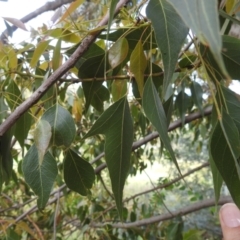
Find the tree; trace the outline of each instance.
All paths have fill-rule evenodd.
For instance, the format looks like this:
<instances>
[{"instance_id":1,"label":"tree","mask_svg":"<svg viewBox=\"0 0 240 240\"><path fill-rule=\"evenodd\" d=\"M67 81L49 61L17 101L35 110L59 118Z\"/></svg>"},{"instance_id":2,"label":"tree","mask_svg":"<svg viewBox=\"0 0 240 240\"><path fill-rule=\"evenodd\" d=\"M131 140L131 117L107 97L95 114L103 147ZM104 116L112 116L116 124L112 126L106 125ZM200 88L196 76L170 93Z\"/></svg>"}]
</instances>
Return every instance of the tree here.
<instances>
[{"instance_id":1,"label":"tree","mask_svg":"<svg viewBox=\"0 0 240 240\"><path fill-rule=\"evenodd\" d=\"M56 1L38 10L28 18L21 19L5 18L7 29L2 35L0 49L1 84L0 105L0 134L1 138L0 183L2 194L2 209L1 232L3 236L18 239L25 234L37 238L44 239L70 236L74 239L80 233L83 239L120 238L126 239L149 238L183 239L192 234L202 240L202 232L183 232L183 216L194 211L230 201L231 197L220 197L223 181L226 185L234 202L240 207L240 171L239 167L240 149L239 133L240 129L240 96L229 89L232 79L240 80L238 68L240 62L238 52L240 40L229 34L232 24L238 24L239 3L228 0L220 4L216 1L151 0L147 3L123 0L117 1L94 1L91 8L80 0L73 1ZM205 199L178 210L159 215L151 208L140 210L137 197L159 189L164 189L182 180L187 188L186 176L210 165L213 177L215 198ZM146 167L141 159L145 154L149 158L156 156L158 152L153 148L159 148L163 157L174 164L178 177L168 182L163 181L157 186L126 199L122 198L124 187L128 175L135 175ZM179 138L178 131L190 133L199 147L208 142L209 161L186 173L180 166L173 143ZM5 40L18 28L25 29L24 22L45 11L56 9L68 2L72 2L55 22L53 26L44 26L36 31L32 30L33 42L24 42L17 45L10 44ZM161 221L170 220L168 224L160 228L157 224ZM71 15L77 8L80 13L77 19ZM141 9L146 4L146 18ZM29 206L25 213L19 214L25 206ZM45 231L48 226L53 227L53 231ZM24 221L24 217L32 226L30 228ZM133 200L131 207L125 203ZM166 205L161 200L161 207ZM61 197L65 204L61 205ZM16 198L21 199L16 204Z\"/></svg>"}]
</instances>

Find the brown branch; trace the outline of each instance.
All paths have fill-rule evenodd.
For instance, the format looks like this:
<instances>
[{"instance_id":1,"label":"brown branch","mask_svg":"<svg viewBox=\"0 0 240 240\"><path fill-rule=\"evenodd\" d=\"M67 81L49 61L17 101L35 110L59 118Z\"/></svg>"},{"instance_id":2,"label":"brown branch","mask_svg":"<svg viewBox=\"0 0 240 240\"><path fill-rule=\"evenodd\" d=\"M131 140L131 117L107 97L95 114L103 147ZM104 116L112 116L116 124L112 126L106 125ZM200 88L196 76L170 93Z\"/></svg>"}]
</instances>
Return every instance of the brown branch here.
<instances>
[{"instance_id":1,"label":"brown branch","mask_svg":"<svg viewBox=\"0 0 240 240\"><path fill-rule=\"evenodd\" d=\"M57 1L47 2L46 4L32 12L20 19L21 22L25 23L35 18L45 12L50 11L56 10L58 8L65 4L71 3L72 2L76 0L59 0ZM7 29L1 34L0 39L0 41L5 42L8 35L8 33ZM12 33L18 29L14 24L11 28Z\"/></svg>"},{"instance_id":2,"label":"brown branch","mask_svg":"<svg viewBox=\"0 0 240 240\"><path fill-rule=\"evenodd\" d=\"M17 108L10 115L0 126L0 136L4 136L2 135L7 132L7 130L11 128L21 115L23 114L36 103L38 102L38 101L54 83L64 75L67 71L71 69L83 54L87 51L91 44L95 41L101 30L94 32L90 35L83 39L81 43L76 50L64 64L60 67L45 81L43 83L34 93ZM110 14L106 14L96 27L96 29L106 25L108 23L109 15ZM129 0L120 0L117 5L115 12L115 14L119 12L120 8L124 6Z\"/></svg>"},{"instance_id":3,"label":"brown branch","mask_svg":"<svg viewBox=\"0 0 240 240\"><path fill-rule=\"evenodd\" d=\"M155 216L145 219L140 220L135 222L121 223L115 223L111 224L110 222L104 223L93 223L89 226L92 227L97 228L101 228L107 225L111 225L114 228L123 228L127 229L128 228L139 227L148 225L171 219L178 216L183 216L200 210L206 208L210 207L215 206L215 200L216 199L212 198L211 199L207 199L202 201L200 201L189 206L184 207L179 210L173 211L171 213L167 213ZM232 202L232 198L229 196L224 196L223 198L222 196L218 202L218 205L222 205L229 202Z\"/></svg>"}]
</instances>

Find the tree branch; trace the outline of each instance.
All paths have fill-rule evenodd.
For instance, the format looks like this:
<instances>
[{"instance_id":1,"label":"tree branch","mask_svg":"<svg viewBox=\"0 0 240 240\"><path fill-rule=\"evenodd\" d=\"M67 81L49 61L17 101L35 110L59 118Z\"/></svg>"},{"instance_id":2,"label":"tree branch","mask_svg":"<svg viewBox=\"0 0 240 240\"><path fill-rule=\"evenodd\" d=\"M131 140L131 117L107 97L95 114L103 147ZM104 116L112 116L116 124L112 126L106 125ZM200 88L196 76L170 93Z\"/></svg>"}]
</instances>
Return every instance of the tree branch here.
<instances>
[{"instance_id":1,"label":"tree branch","mask_svg":"<svg viewBox=\"0 0 240 240\"><path fill-rule=\"evenodd\" d=\"M51 11L55 10L65 4L71 3L72 2L76 0L59 0L57 1L51 2L47 2L46 4L32 12L20 19L21 22L25 23L35 18L45 12L50 11ZM7 29L1 34L0 39L0 41L5 42L6 39L8 35L8 33ZM12 33L18 29L17 27L13 25L11 28Z\"/></svg>"},{"instance_id":2,"label":"tree branch","mask_svg":"<svg viewBox=\"0 0 240 240\"><path fill-rule=\"evenodd\" d=\"M17 108L10 115L0 126L0 136L4 136L2 135L8 131L14 124L22 114L23 114L37 102L55 82L63 76L67 71L71 69L83 54L87 51L91 44L95 41L101 30L94 32L90 35L83 39L81 43L75 51L65 63L60 67L45 81L43 83L34 93ZM96 27L96 29L106 25L108 23L109 15L110 14L106 14ZM120 8L124 6L129 0L120 0L117 5L115 12L116 15L119 12Z\"/></svg>"},{"instance_id":3,"label":"tree branch","mask_svg":"<svg viewBox=\"0 0 240 240\"><path fill-rule=\"evenodd\" d=\"M111 225L114 228L123 228L127 229L128 228L139 227L148 225L167 220L171 219L178 216L183 216L202 209L210 207L215 206L215 200L216 199L212 198L211 199L207 199L202 201L200 201L189 206L181 208L180 210L175 211L171 211L171 214L167 213L155 216L145 219L140 220L135 222L121 223L114 223L112 224L108 222L106 223L93 223L89 226L92 227L97 228L101 228L107 225ZM223 196L225 197L221 197L218 203L218 205L222 205L229 202L232 202L232 198L229 196Z\"/></svg>"}]
</instances>

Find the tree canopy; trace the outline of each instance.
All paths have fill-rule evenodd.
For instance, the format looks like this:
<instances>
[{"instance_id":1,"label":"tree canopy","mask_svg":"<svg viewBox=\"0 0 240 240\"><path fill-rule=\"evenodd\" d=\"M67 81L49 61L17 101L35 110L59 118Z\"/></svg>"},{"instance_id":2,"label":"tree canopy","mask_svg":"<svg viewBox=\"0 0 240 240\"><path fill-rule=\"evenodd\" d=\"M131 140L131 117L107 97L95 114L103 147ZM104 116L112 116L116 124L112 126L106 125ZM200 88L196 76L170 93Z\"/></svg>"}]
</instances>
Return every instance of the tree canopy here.
<instances>
[{"instance_id":1,"label":"tree canopy","mask_svg":"<svg viewBox=\"0 0 240 240\"><path fill-rule=\"evenodd\" d=\"M191 231L184 233L182 216L195 211L233 200L240 209L240 96L229 88L233 81L240 81L240 40L233 30L240 24L238 19L240 6L238 1L197 0L103 1L87 1L77 0L50 2L22 19L3 17L7 28L1 35L0 52L0 185L2 195L0 212L3 216L0 229L2 236L17 239L26 236L42 239L65 239L68 235L75 239L80 232L83 239L149 239L190 239ZM160 189L166 189L176 183L188 187L187 176L210 165L212 175L215 198L199 199L190 206L160 215L152 209L140 211L137 196ZM143 171L146 167L142 158L153 159L157 156L174 164L176 178L165 181L147 191L125 198L123 192L127 178ZM176 141L184 134L190 134L194 140L187 143L186 152L207 150L207 161L188 172L180 165ZM48 10L55 10L51 25L44 24L37 29L31 29L31 39L16 44L9 41L17 28L28 31L24 23ZM227 186L231 196L220 197L223 184ZM158 229L158 223L170 219L168 225ZM202 239L202 232L194 232L195 239ZM49 226L53 227L52 233L43 231ZM27 221L34 227L27 227ZM57 229L64 229L61 234ZM47 214L53 216L49 220ZM38 211L37 215L29 217ZM197 149L192 148L196 143Z\"/></svg>"}]
</instances>

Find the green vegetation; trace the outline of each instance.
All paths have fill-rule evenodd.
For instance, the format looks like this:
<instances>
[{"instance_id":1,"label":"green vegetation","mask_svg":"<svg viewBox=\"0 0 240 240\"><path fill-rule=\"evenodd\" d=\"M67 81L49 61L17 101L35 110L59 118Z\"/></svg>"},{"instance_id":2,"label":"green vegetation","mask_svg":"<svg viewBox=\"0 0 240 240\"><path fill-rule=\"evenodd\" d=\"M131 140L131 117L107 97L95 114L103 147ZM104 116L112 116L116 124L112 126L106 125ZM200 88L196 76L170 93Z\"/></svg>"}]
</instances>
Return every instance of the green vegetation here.
<instances>
[{"instance_id":1,"label":"green vegetation","mask_svg":"<svg viewBox=\"0 0 240 240\"><path fill-rule=\"evenodd\" d=\"M239 1L160 0L140 1L115 0L109 1L96 0L89 2L66 0L65 13L55 14L52 27L44 24L41 28L31 30L31 40L13 44L8 41L17 28L27 30L24 24L29 18L17 19L5 17L6 31L1 35L0 50L0 201L0 239L185 239L221 239L217 215L217 206L232 200L240 207L240 170L239 166L240 152L240 96L229 88L233 80L240 81L240 41L234 34L233 29L238 27ZM56 1L34 12L35 16L45 11L58 9L63 3ZM157 171L149 172L152 166L160 169L157 179L152 180ZM147 176L150 183L146 189L142 176ZM230 196L223 196L229 190ZM143 12L146 6L146 17Z\"/></svg>"}]
</instances>

